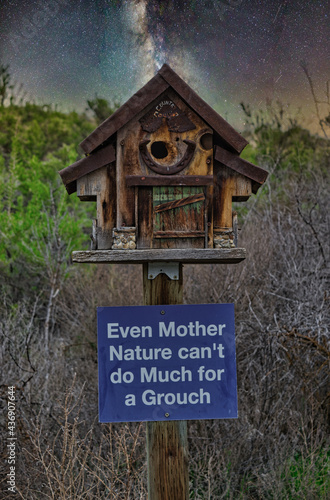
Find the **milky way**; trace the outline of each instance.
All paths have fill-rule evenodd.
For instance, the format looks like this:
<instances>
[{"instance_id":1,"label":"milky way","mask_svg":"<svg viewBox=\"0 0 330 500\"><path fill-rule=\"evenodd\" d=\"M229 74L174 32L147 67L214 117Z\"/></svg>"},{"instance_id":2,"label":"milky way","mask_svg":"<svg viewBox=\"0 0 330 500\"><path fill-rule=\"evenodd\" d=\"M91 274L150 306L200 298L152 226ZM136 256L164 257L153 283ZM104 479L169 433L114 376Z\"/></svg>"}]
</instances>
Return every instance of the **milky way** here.
<instances>
[{"instance_id":1,"label":"milky way","mask_svg":"<svg viewBox=\"0 0 330 500\"><path fill-rule=\"evenodd\" d=\"M236 126L244 128L243 116L240 110L240 101L248 103L255 109L264 107L267 102L281 101L285 107L290 104L291 113L297 114L299 109L301 118L307 126L315 122L314 105L307 79L300 65L302 60L306 60L319 100L325 100L326 81L330 79L330 32L329 27L330 1L277 0L271 1L249 0L154 1L142 0L108 1L56 0L2 0L0 24L0 61L9 65L16 85L23 84L27 99L42 103L57 103L61 109L85 109L87 100L96 94L111 100L125 101L155 74L164 61L168 63L213 107Z\"/></svg>"}]
</instances>

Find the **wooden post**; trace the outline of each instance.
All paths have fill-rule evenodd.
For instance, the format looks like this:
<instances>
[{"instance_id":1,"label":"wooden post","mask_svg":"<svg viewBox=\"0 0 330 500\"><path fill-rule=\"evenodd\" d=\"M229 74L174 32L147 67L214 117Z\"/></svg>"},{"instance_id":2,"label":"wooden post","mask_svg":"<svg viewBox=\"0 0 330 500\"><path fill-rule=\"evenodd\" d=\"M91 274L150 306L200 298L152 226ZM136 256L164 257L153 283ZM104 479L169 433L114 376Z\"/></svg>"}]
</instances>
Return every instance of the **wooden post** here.
<instances>
[{"instance_id":1,"label":"wooden post","mask_svg":"<svg viewBox=\"0 0 330 500\"><path fill-rule=\"evenodd\" d=\"M188 500L189 496L188 463L187 426L187 421L170 421L168 422L147 422L146 426L147 442L148 493L149 500ZM183 287L182 264L179 264L179 280L172 280L164 274L160 274L153 280L148 279L148 264L143 264L143 279L144 305L156 305L183 304Z\"/></svg>"}]
</instances>

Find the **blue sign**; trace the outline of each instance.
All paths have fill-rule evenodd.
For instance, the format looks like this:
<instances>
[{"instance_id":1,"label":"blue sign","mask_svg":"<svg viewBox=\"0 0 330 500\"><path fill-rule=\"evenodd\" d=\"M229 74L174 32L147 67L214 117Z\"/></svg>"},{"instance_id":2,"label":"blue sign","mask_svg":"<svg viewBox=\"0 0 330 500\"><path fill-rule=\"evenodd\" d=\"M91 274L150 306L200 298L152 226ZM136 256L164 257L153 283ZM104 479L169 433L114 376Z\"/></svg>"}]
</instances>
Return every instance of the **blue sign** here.
<instances>
[{"instance_id":1,"label":"blue sign","mask_svg":"<svg viewBox=\"0 0 330 500\"><path fill-rule=\"evenodd\" d=\"M137 306L131 307L98 307L99 410L99 422L153 421L174 420L237 418L237 394L234 313L234 304L205 304L196 305Z\"/></svg>"}]
</instances>

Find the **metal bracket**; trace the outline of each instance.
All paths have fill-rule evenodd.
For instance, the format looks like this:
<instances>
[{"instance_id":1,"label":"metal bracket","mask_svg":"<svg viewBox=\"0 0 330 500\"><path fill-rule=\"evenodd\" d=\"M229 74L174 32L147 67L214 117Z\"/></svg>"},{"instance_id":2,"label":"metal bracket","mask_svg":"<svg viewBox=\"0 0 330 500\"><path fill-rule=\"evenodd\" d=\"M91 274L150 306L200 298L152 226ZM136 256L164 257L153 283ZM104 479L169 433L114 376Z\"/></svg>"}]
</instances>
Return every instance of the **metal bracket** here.
<instances>
[{"instance_id":1,"label":"metal bracket","mask_svg":"<svg viewBox=\"0 0 330 500\"><path fill-rule=\"evenodd\" d=\"M148 279L152 279L156 278L159 274L163 273L167 275L171 280L179 280L179 262L149 262L148 265Z\"/></svg>"}]
</instances>

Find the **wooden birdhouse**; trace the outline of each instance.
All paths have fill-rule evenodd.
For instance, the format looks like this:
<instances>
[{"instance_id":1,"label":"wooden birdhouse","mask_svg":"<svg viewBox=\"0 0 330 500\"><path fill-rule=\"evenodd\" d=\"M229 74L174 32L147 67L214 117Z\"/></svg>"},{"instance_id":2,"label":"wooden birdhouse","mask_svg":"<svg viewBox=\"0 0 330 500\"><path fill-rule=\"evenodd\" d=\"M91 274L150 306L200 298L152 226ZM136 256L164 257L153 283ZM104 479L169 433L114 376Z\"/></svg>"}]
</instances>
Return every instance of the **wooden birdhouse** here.
<instances>
[{"instance_id":1,"label":"wooden birdhouse","mask_svg":"<svg viewBox=\"0 0 330 500\"><path fill-rule=\"evenodd\" d=\"M62 170L60 174L69 194L76 192L81 201L96 201L97 217L93 224L92 250L133 251L147 249L231 249L237 246L236 226L232 211L232 201L246 201L252 193L256 193L268 175L266 171L240 158L239 154L247 144L246 140L188 86L166 63L150 81L89 135L80 145L86 154L85 158Z\"/></svg>"}]
</instances>

